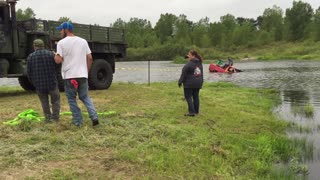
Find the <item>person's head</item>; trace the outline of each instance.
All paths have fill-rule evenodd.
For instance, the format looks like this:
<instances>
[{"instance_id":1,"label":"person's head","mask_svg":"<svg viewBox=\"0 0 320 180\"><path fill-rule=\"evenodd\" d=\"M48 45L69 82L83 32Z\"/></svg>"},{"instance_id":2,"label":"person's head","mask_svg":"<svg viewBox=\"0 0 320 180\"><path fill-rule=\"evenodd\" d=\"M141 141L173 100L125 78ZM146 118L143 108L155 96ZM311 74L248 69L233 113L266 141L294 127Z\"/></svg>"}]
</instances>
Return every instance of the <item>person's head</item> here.
<instances>
[{"instance_id":1,"label":"person's head","mask_svg":"<svg viewBox=\"0 0 320 180\"><path fill-rule=\"evenodd\" d=\"M33 42L33 46L35 50L39 49L43 49L44 48L44 44L43 40L39 39L35 39Z\"/></svg>"},{"instance_id":2,"label":"person's head","mask_svg":"<svg viewBox=\"0 0 320 180\"><path fill-rule=\"evenodd\" d=\"M196 50L193 49L189 51L188 54L188 59L191 60L195 59L195 58L200 60L202 63L202 58L198 53Z\"/></svg>"},{"instance_id":3,"label":"person's head","mask_svg":"<svg viewBox=\"0 0 320 180\"><path fill-rule=\"evenodd\" d=\"M67 36L68 35L73 33L73 24L70 22L63 22L62 24L55 28L57 29L55 30L59 30L60 32L61 37L63 38Z\"/></svg>"}]
</instances>

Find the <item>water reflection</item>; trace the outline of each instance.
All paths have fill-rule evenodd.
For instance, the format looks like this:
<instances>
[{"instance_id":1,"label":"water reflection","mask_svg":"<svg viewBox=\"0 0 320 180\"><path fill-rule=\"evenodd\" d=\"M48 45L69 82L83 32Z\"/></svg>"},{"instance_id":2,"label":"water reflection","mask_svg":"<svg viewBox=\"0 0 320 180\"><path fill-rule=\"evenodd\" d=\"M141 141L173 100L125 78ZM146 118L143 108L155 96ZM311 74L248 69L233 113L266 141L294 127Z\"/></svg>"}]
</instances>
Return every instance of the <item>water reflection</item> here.
<instances>
[{"instance_id":1,"label":"water reflection","mask_svg":"<svg viewBox=\"0 0 320 180\"><path fill-rule=\"evenodd\" d=\"M308 92L304 90L296 91L298 90L283 90L282 93L283 101L288 102L293 106L295 106L303 104L306 102L309 102L310 100L309 96L310 96Z\"/></svg>"}]
</instances>

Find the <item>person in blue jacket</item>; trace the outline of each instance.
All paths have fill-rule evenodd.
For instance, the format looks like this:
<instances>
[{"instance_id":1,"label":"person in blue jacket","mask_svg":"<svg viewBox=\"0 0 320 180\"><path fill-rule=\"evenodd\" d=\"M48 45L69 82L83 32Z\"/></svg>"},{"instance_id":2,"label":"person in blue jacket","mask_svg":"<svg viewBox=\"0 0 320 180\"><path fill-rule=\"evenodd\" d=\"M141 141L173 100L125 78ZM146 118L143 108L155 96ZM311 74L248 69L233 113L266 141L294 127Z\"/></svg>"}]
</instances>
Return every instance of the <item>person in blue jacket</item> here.
<instances>
[{"instance_id":1,"label":"person in blue jacket","mask_svg":"<svg viewBox=\"0 0 320 180\"><path fill-rule=\"evenodd\" d=\"M184 115L187 116L194 116L198 114L199 114L199 109L200 105L199 94L201 87L202 89L203 81L203 68L202 63L203 59L202 58L198 53L197 51L192 49L192 51L191 49L186 57L187 59L188 57L188 63L185 64L182 70L182 72L180 78L178 82L178 86L181 87L183 83L184 91L184 95L188 105L188 113Z\"/></svg>"}]
</instances>

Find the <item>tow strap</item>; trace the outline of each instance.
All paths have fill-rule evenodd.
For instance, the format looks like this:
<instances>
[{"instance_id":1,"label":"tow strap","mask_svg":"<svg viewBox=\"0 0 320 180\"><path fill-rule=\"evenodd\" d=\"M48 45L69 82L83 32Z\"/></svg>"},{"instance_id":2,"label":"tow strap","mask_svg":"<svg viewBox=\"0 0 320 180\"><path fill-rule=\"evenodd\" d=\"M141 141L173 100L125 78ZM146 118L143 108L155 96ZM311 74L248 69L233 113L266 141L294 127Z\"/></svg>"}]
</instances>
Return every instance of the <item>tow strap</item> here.
<instances>
[{"instance_id":1,"label":"tow strap","mask_svg":"<svg viewBox=\"0 0 320 180\"><path fill-rule=\"evenodd\" d=\"M19 124L24 121L39 122L44 120L45 118L46 117L41 117L38 112L37 112L32 109L28 109L18 114L18 116L12 120L9 120L5 122L3 122L3 124L8 125L14 126ZM110 111L106 112L98 112L97 114L100 116L108 116L116 114L116 112L114 111ZM72 112L61 112L60 114L61 116L68 115L72 115ZM84 115L88 115L88 113L86 112L81 113Z\"/></svg>"}]
</instances>

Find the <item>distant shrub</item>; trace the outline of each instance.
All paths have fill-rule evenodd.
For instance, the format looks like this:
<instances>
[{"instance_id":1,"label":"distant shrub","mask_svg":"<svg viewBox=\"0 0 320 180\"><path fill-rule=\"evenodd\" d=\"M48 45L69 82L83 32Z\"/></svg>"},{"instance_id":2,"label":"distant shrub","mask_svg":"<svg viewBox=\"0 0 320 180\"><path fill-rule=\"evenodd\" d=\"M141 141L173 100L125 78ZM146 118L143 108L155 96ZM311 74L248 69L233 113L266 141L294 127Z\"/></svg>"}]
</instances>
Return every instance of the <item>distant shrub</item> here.
<instances>
[{"instance_id":1,"label":"distant shrub","mask_svg":"<svg viewBox=\"0 0 320 180\"><path fill-rule=\"evenodd\" d=\"M167 45L163 45L146 48L128 48L127 53L126 61L134 61L161 60L172 60L176 57L178 56L182 56L182 57L187 53L189 49L187 47L179 45L171 44L165 44Z\"/></svg>"},{"instance_id":2,"label":"distant shrub","mask_svg":"<svg viewBox=\"0 0 320 180\"><path fill-rule=\"evenodd\" d=\"M187 61L184 57L180 56L176 56L173 60L174 63L179 64L185 64Z\"/></svg>"}]
</instances>

